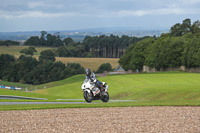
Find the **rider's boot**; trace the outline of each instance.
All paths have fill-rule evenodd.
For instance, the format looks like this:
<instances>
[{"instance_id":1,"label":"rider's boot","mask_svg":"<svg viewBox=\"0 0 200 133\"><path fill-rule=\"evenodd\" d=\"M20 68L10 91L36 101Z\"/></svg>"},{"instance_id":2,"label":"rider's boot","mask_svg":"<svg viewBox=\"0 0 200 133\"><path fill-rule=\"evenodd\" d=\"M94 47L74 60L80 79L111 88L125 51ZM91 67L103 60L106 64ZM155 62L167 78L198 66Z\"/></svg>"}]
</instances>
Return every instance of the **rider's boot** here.
<instances>
[{"instance_id":1,"label":"rider's boot","mask_svg":"<svg viewBox=\"0 0 200 133\"><path fill-rule=\"evenodd\" d=\"M100 91L100 96L103 96L104 94L103 89L103 85L102 85L99 87Z\"/></svg>"}]
</instances>

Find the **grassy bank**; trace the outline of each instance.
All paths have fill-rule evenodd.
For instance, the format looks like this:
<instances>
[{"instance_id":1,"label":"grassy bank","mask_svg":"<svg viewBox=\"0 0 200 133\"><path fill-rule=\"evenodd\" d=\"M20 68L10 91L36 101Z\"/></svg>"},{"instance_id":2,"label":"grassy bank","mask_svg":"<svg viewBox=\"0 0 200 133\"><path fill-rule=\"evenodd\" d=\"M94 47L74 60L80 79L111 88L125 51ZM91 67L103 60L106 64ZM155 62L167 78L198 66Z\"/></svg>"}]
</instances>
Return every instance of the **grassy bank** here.
<instances>
[{"instance_id":1,"label":"grassy bank","mask_svg":"<svg viewBox=\"0 0 200 133\"><path fill-rule=\"evenodd\" d=\"M55 100L60 98L60 97L45 95L46 94L41 94L33 92L25 92L17 90L10 90L4 89L0 89L0 95L4 95L19 96L26 97L41 98L46 98L51 101L54 100L55 102ZM31 101L29 100L16 100L19 101ZM7 101L17 101L15 100L5 100ZM6 101L4 100L1 100L0 98L0 102L2 101Z\"/></svg>"},{"instance_id":2,"label":"grassy bank","mask_svg":"<svg viewBox=\"0 0 200 133\"><path fill-rule=\"evenodd\" d=\"M31 88L31 85L27 84L23 84L15 82L11 82L1 81L0 79L0 85L10 86L14 87L27 88Z\"/></svg>"},{"instance_id":3,"label":"grassy bank","mask_svg":"<svg viewBox=\"0 0 200 133\"><path fill-rule=\"evenodd\" d=\"M104 77L99 78L100 81L105 81L109 84L109 89L110 99L136 100L132 102L118 102L87 104L63 105L18 105L14 106L8 105L2 105L0 108L1 110L12 109L37 109L54 108L91 107L114 107L145 106L200 106L200 74L193 73L175 72L167 72L169 73L164 72L164 73L139 74L117 75L111 75ZM3 92L0 88L0 94L9 95L7 94L16 95L34 97L44 98L48 98L47 102L48 101L55 101L55 99L83 99L83 96L81 88L82 83L84 79L84 75L77 75L67 79L47 84L46 83L47 89L42 89L38 90L33 93L27 93L25 92L5 90Z\"/></svg>"},{"instance_id":4,"label":"grassy bank","mask_svg":"<svg viewBox=\"0 0 200 133\"><path fill-rule=\"evenodd\" d=\"M140 74L118 75L112 75L105 77L99 78L100 81L105 81L108 83L110 96L112 99L137 100L200 100L200 74L190 73L153 73L151 74ZM63 97L70 98L75 98L79 99L82 98L81 85L83 81L82 79L84 79L84 75L78 75L76 81L76 78L73 78L74 82L72 83L67 83L59 86L53 87L46 89L38 90L37 93Z\"/></svg>"}]
</instances>

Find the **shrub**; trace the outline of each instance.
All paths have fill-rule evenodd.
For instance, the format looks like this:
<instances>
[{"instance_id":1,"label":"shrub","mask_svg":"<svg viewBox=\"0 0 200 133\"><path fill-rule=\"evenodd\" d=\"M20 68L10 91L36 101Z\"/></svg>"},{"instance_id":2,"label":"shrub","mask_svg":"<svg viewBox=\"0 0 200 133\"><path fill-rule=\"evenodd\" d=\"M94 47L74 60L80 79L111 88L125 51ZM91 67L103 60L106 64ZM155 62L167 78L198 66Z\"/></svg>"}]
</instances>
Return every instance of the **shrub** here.
<instances>
[{"instance_id":1,"label":"shrub","mask_svg":"<svg viewBox=\"0 0 200 133\"><path fill-rule=\"evenodd\" d=\"M103 63L105 64L101 64L98 69L97 72L98 73L102 73L106 71L108 72L112 70L112 67L110 63Z\"/></svg>"}]
</instances>

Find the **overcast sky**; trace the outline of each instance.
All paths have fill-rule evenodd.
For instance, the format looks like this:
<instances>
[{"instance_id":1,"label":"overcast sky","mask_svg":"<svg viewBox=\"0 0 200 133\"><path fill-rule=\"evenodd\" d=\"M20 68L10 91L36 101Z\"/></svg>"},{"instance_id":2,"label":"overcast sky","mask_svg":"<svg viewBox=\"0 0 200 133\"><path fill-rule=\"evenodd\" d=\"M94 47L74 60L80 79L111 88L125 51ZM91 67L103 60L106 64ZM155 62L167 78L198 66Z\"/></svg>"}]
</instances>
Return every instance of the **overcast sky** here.
<instances>
[{"instance_id":1,"label":"overcast sky","mask_svg":"<svg viewBox=\"0 0 200 133\"><path fill-rule=\"evenodd\" d=\"M21 31L30 31L53 30L62 30L85 29L89 28L110 27L143 27L147 28L170 27L176 23L180 22L184 19L189 18L193 21L200 19L200 0L0 0L0 32Z\"/></svg>"}]
</instances>

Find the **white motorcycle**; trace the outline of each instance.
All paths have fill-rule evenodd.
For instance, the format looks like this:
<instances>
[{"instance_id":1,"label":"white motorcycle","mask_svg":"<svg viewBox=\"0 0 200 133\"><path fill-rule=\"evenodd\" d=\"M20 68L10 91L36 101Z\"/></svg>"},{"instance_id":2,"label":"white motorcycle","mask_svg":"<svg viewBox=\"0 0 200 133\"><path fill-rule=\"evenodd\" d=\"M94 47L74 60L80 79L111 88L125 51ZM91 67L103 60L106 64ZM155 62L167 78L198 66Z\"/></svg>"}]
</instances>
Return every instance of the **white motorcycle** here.
<instances>
[{"instance_id":1,"label":"white motorcycle","mask_svg":"<svg viewBox=\"0 0 200 133\"><path fill-rule=\"evenodd\" d=\"M100 89L95 85L96 81L93 81L93 82L89 79L85 79L84 84L83 82L81 89L82 87L84 99L87 101L85 102L91 103L93 99L94 100L98 100L100 99L104 102L108 102L109 100L108 87L107 83L103 82L102 83L102 88L101 92Z\"/></svg>"}]
</instances>

